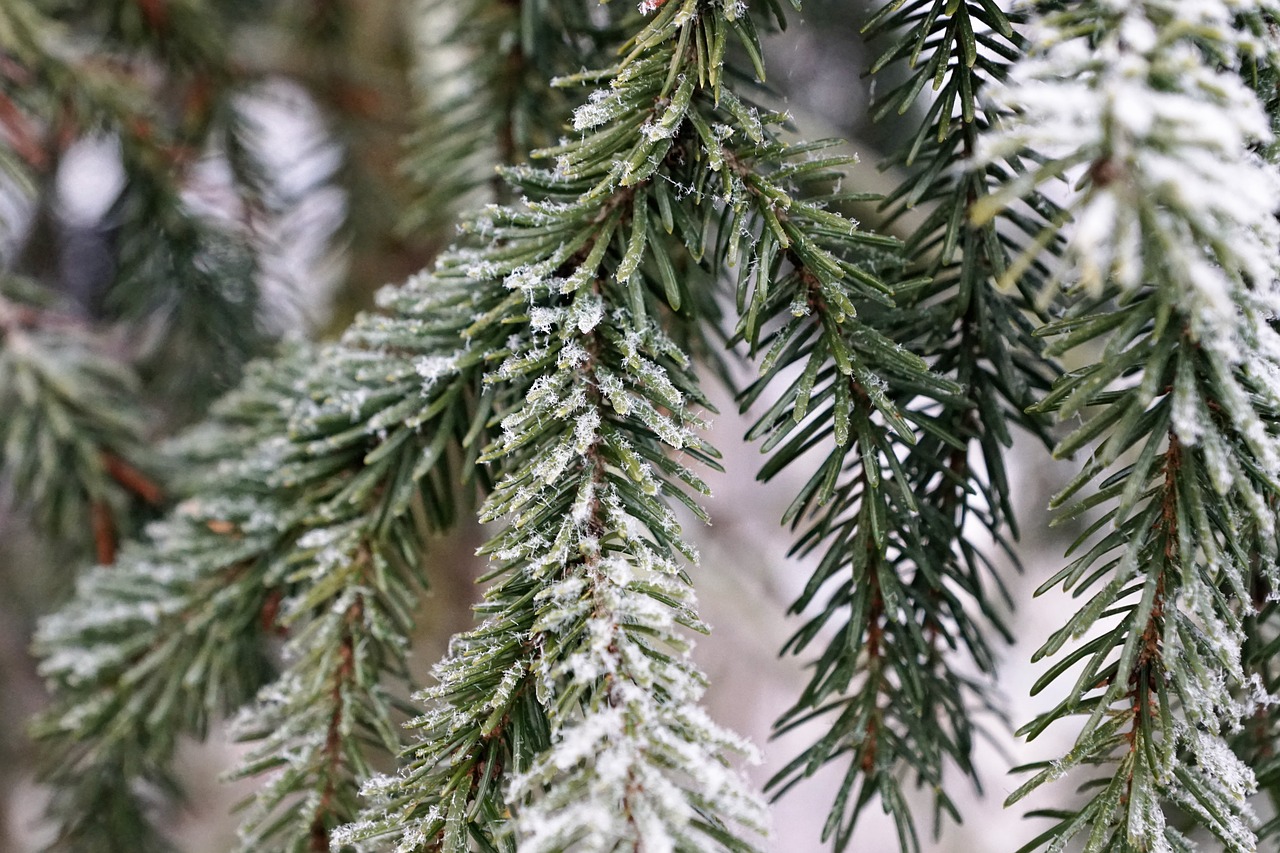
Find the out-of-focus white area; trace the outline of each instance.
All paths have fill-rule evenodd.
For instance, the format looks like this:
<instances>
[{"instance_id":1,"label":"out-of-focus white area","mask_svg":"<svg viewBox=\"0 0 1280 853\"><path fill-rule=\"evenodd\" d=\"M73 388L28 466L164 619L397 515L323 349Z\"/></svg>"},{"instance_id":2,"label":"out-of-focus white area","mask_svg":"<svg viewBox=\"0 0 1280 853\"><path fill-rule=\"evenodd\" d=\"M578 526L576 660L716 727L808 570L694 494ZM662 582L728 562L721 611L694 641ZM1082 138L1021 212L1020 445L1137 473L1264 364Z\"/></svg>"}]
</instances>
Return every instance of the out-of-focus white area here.
<instances>
[{"instance_id":1,"label":"out-of-focus white area","mask_svg":"<svg viewBox=\"0 0 1280 853\"><path fill-rule=\"evenodd\" d=\"M245 135L263 169L261 205L248 210L236 195L235 182L225 152L210 149L189 169L183 189L184 203L198 215L227 222L264 246L258 277L267 328L277 334L314 335L330 318L332 297L345 272L345 255L336 236L344 221L346 201L342 190L331 181L344 156L341 146L331 137L324 117L311 97L295 83L281 79L264 83L237 105L246 124ZM99 288L109 277L113 261L109 243L117 224L113 210L125 183L118 142L110 135L76 140L60 157L54 179L57 218L66 244L59 262L63 278L92 281ZM30 223L33 211L25 194L0 182L0 218L14 233L0 235L0 259L4 258Z\"/></svg>"},{"instance_id":2,"label":"out-of-focus white area","mask_svg":"<svg viewBox=\"0 0 1280 853\"><path fill-rule=\"evenodd\" d=\"M63 153L56 177L56 183L60 214L67 223L88 227L100 222L124 187L125 173L121 163L118 144L112 137L79 139Z\"/></svg>"},{"instance_id":3,"label":"out-of-focus white area","mask_svg":"<svg viewBox=\"0 0 1280 853\"><path fill-rule=\"evenodd\" d=\"M332 296L345 272L345 254L333 241L345 215L345 195L329 180L341 166L344 154L340 145L327 134L324 118L310 96L295 83L279 79L263 87L244 106L244 112L255 125L264 170L272 176L271 209L254 227L260 237L264 237L270 250L263 259L262 278L268 309L278 331L307 334L322 328L329 321Z\"/></svg>"}]
</instances>

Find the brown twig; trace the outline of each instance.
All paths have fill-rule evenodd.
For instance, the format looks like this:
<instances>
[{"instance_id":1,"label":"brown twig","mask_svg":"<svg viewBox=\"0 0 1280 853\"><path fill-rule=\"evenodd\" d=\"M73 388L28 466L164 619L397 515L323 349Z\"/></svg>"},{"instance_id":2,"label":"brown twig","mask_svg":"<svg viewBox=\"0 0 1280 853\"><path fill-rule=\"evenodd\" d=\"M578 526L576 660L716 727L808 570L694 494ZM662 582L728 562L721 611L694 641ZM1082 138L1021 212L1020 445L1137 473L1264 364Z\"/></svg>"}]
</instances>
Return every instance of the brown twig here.
<instances>
[{"instance_id":1,"label":"brown twig","mask_svg":"<svg viewBox=\"0 0 1280 853\"><path fill-rule=\"evenodd\" d=\"M110 507L106 502L99 500L92 503L90 507L90 518L95 546L95 553L98 564L103 565L112 565L115 561L117 546L117 539L115 525Z\"/></svg>"},{"instance_id":2,"label":"brown twig","mask_svg":"<svg viewBox=\"0 0 1280 853\"><path fill-rule=\"evenodd\" d=\"M164 492L157 483L124 459L109 451L102 451L100 455L104 467L108 475L120 485L155 508L161 506L164 500Z\"/></svg>"}]
</instances>

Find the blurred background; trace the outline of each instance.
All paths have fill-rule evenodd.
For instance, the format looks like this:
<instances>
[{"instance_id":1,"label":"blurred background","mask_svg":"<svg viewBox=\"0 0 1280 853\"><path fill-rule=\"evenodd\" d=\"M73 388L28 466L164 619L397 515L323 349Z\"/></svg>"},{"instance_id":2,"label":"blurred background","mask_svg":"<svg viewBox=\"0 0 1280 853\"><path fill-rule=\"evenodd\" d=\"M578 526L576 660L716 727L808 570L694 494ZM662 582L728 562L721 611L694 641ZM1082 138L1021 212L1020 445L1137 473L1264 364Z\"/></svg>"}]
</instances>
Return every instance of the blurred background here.
<instances>
[{"instance_id":1,"label":"blurred background","mask_svg":"<svg viewBox=\"0 0 1280 853\"><path fill-rule=\"evenodd\" d=\"M36 620L69 594L79 568L111 559L117 545L162 508L166 463L158 442L197 419L218 393L234 385L241 366L285 337L332 337L372 301L374 291L423 267L453 236L453 213L494 191L482 184L454 193L450 204L412 168L428 137L454 127L440 105L458 104L454 71L476 58L448 40L458 17L447 5L395 0L291 0L197 3L162 0L9 0L0 22L0 328L7 348L1 361L0 434L12 445L0 485L0 850L22 853L40 848L43 797L24 723L45 701L27 646ZM765 485L754 480L760 454L742 440L752 415L737 416L731 390L711 379L718 409L711 441L726 454L726 474L711 477L713 525L697 533L704 562L696 579L705 616L716 631L696 651L713 684L707 700L715 716L763 746L767 763L752 771L762 784L815 736L803 729L770 741L770 727L805 683L804 660L777 654L800 620L784 616L811 568L788 557L788 533L777 522L804 477L798 469ZM866 69L873 51L858 36L871 2L813 2L765 46L771 97L791 112L801 137L843 137L862 160L849 179L857 189L885 191L896 179L877 168L918 118L914 113L869 123ZM1072 467L1050 463L1042 446L1022 440L1011 450L1023 532L1019 548L1025 573L1002 567L1018 607L1009 624L1021 642L1004 650L1003 687L1009 721L1026 722L1045 704L1027 696L1038 670L1027 662L1070 603L1052 594L1033 600L1030 593L1059 563L1076 530L1049 530L1043 508ZM992 718L978 757L986 796L956 786L964 822L925 842L927 851L1014 850L1039 830L999 804L1013 788L1010 766L1060 754L1072 740L1053 731L1031 746L1016 742L1005 722ZM234 805L252 783L223 784L217 777L235 763L236 746L216 736L181 753L188 800L165 818L180 849L200 853L230 849L235 831ZM467 627L479 567L470 555L483 535L465 528L436 552L451 554L424 605L414 656L421 681L453 632ZM830 767L774 805L776 851L813 853L842 768ZM44 467L11 464L35 433L17 416L19 375L31 375L51 417L82 418L91 450L43 451ZM97 419L73 405L75 384L98 381L129 397L129 419ZM854 850L893 850L894 827L873 810L860 825ZM493 160L513 153L511 142L495 129L486 142ZM920 793L921 830L930 830L928 792ZM44 346L19 351L20 337Z\"/></svg>"}]
</instances>

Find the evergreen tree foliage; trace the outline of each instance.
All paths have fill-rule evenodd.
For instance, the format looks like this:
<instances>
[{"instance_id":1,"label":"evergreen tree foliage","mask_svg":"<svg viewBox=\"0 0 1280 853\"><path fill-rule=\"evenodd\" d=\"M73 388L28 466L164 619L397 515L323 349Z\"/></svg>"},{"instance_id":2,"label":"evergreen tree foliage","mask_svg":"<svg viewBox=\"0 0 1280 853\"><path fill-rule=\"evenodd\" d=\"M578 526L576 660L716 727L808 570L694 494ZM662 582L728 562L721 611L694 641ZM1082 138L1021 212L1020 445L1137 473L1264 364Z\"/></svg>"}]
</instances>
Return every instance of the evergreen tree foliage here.
<instances>
[{"instance_id":1,"label":"evergreen tree foliage","mask_svg":"<svg viewBox=\"0 0 1280 853\"><path fill-rule=\"evenodd\" d=\"M1090 597L1037 654L1048 656L1106 615L1117 619L1050 669L1034 689L1053 684L1074 662L1086 662L1058 706L1023 729L1031 737L1067 714L1087 716L1071 753L1041 770L1010 799L1081 766L1102 766L1106 774L1091 781L1097 792L1081 808L1053 815L1059 822L1031 846L1054 845L1087 831L1089 849L1188 849L1192 842L1168 817L1174 807L1188 813L1228 850L1256 850L1247 798L1257 788L1254 773L1230 750L1228 734L1270 699L1258 671L1246 672L1242 656L1253 581L1274 587L1276 472L1276 346L1277 170L1252 149L1270 133L1262 105L1239 73L1246 55L1268 63L1270 45L1239 23L1250 4L1145 2L1130 4L1087 4L1050 13L1041 21L1034 46L995 99L1020 111L988 144L1036 150L1046 159L1010 184L1012 193L1087 165L1066 206L1073 216L1060 276L1071 285L1063 316L1039 329L1059 353L1097 341L1101 358L1060 378L1037 407L1063 415L1090 414L1056 449L1061 454L1089 444L1094 449L1078 476L1053 501L1071 515L1098 506L1105 511L1071 550L1081 554L1046 582Z\"/></svg>"},{"instance_id":2,"label":"evergreen tree foliage","mask_svg":"<svg viewBox=\"0 0 1280 853\"><path fill-rule=\"evenodd\" d=\"M829 732L773 781L792 784L830 760L850 756L842 793L824 829L839 850L848 845L858 815L877 797L893 815L905 849L919 849L918 834L903 789L910 780L934 790L937 811L960 817L942 782L948 761L969 776L977 714L1001 714L989 687L997 662L986 633L1009 634L991 597L1003 591L986 555L970 543L969 523L982 525L1003 549L1015 531L1004 457L1013 424L1043 435L1038 419L1023 413L1051 369L1034 337L1027 293L1035 292L1038 267L1012 295L990 286L1041 224L1049 203L1040 197L1000 213L1004 222L966 228L965 213L1021 164L1013 158L963 172L955 166L970 159L994 112L976 96L981 82L1002 80L1018 45L1010 20L991 2L885 4L863 27L880 51L870 70L873 75L905 67L905 75L871 104L873 117L909 111L926 90L934 97L895 160L908 176L884 201L890 224L922 205L932 209L904 240L904 264L889 271L895 302L858 306L871 330L855 332L854 340L879 340L862 362L875 376L855 374L847 392L839 379L810 392L822 364L810 359L792 421L802 421L809 394L834 398L835 448L784 519L796 525L807 510L814 520L795 546L803 554L825 546L821 564L792 612L808 610L824 585L835 588L819 612L796 635L787 648L801 653L832 620L848 619L830 638L807 689L781 722L783 728L819 714L838 714ZM770 477L811 441L807 436L782 447L761 474ZM923 381L922 363L905 359L901 348L928 361L933 381ZM851 436L838 423L843 404L857 426ZM892 404L874 404L877 387Z\"/></svg>"},{"instance_id":3,"label":"evergreen tree foliage","mask_svg":"<svg viewBox=\"0 0 1280 853\"><path fill-rule=\"evenodd\" d=\"M6 413L0 462L11 491L35 507L35 521L47 534L105 562L113 560L118 529L130 528L139 503L161 501L159 486L135 466L147 459L137 398L138 378L126 365L101 358L79 332L75 318L60 316L45 301L46 293L17 278L8 282L9 295L0 295L0 331L4 345L0 352L0 405Z\"/></svg>"},{"instance_id":4,"label":"evergreen tree foliage","mask_svg":"<svg viewBox=\"0 0 1280 853\"><path fill-rule=\"evenodd\" d=\"M857 192L859 170L834 140L800 140L790 116L771 108L761 35L797 17L774 1L645 0L638 7L559 0L427 0L415 73L425 89L401 167L411 186L402 228L436 237L460 216L459 234L428 270L388 289L333 342L284 344L232 382L260 333L252 232L184 202L181 177L194 147L219 146L250 220L272 192L254 157L228 41L235 4L125 0L93 6L31 2L0 7L2 161L31 186L45 154L23 131L64 110L115 138L129 179L116 204L122 250L103 312L154 329L138 375L89 355L82 321L66 319L22 263L7 263L0 305L0 472L52 536L72 538L88 516L111 526L69 601L42 621L35 644L53 698L33 728L43 747L56 851L164 850L155 804L179 793L172 765L179 740L228 715L247 752L235 776L260 782L240 816L242 850L677 851L787 849L743 771L759 750L707 714L691 637L706 630L693 589L705 567L682 524L707 520L705 471L721 465L708 428L706 377L754 376L735 391L764 457L759 479L803 471L783 521L813 572L791 610L802 622L782 651L810 662L806 684L776 725L817 734L765 787L780 796L832 763L842 776L821 835L837 851L854 847L859 820L873 803L891 816L902 851L922 849L914 787L932 798L932 823L962 819L955 783L978 784L974 742L1005 721L996 677L1011 599L999 572L1018 532L1008 450L1019 431L1080 468L1053 503L1061 520L1084 520L1065 566L1037 582L1084 600L1036 654L1055 702L1021 736L1074 720L1074 746L1061 758L1032 765L1008 804L1067 775L1082 780L1025 850L1183 851L1207 837L1223 850L1257 851L1280 835L1276 505L1280 505L1280 178L1275 161L1277 27L1269 5L1238 0L1072 0L1004 10L992 0L878 1L858 24L874 51L872 117L905 116L886 197ZM439 568L437 538L472 513L488 526L483 597L425 686L412 683L407 663L420 598ZM162 494L147 469L140 387L175 388L199 401L236 385L164 450L166 512L116 551L117 529ZM146 56L185 86L177 121L159 122L128 76L81 60L86 31L101 49ZM878 205L880 234L846 215L870 200ZM315 32L335 37L343 17L336 5Z\"/></svg>"},{"instance_id":5,"label":"evergreen tree foliage","mask_svg":"<svg viewBox=\"0 0 1280 853\"><path fill-rule=\"evenodd\" d=\"M234 384L244 360L258 347L257 291L252 281L255 260L239 225L200 214L180 197L202 147L219 145L236 174L246 207L253 204L257 167L247 154L249 126L237 109L233 71L226 65L225 23L204 4L183 4L173 15L164 4L96 3L91 13L47 4L8 3L0 21L9 68L4 78L8 133L16 138L7 163L23 182L47 181L70 139L93 134L111 135L127 177L111 214L120 248L112 285L96 306L105 317L135 321L149 338L138 359L149 378L197 413L212 397ZM125 60L158 71L168 91L159 91ZM53 244L29 245L31 253L52 253Z\"/></svg>"}]
</instances>

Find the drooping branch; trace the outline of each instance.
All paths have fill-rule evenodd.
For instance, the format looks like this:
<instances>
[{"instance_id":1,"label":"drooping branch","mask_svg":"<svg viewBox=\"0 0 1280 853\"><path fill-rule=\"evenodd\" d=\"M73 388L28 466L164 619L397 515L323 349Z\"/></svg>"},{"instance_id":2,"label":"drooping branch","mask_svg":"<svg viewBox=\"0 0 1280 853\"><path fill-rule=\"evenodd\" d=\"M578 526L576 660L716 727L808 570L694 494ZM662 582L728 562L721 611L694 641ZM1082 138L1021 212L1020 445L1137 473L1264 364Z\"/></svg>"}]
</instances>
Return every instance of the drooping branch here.
<instances>
[{"instance_id":1,"label":"drooping branch","mask_svg":"<svg viewBox=\"0 0 1280 853\"><path fill-rule=\"evenodd\" d=\"M1242 58L1257 49L1227 3L1184 5L1148 0L1118 8L1096 4L1046 12L1032 52L995 96L1018 113L990 135L987 154L1034 149L1040 159L974 212L979 216L1078 165L1087 169L1064 205L1076 222L1066 236L1062 281L1072 302L1064 317L1040 329L1059 353L1091 343L1097 357L1059 380L1038 407L1065 418L1089 411L1088 417L1058 445L1058 455L1092 446L1092 455L1055 503L1072 516L1097 507L1105 510L1071 549L1084 552L1043 585L1093 594L1036 655L1049 656L1108 617L1120 617L1050 668L1034 690L1056 683L1073 664L1085 663L1059 705L1022 729L1030 737L1071 714L1087 717L1071 753L1037 773L1009 802L1079 766L1096 766L1115 776L1033 842L1057 847L1086 830L1093 847L1121 844L1155 849L1189 843L1168 815L1176 807L1233 851L1255 849L1247 802L1255 777L1228 749L1228 734L1256 711L1258 694L1241 661L1257 557L1273 564L1280 450L1277 430L1280 339L1271 323L1280 302L1278 276L1280 173L1250 149L1268 133L1259 99L1238 76Z\"/></svg>"}]
</instances>

